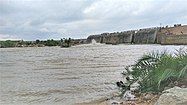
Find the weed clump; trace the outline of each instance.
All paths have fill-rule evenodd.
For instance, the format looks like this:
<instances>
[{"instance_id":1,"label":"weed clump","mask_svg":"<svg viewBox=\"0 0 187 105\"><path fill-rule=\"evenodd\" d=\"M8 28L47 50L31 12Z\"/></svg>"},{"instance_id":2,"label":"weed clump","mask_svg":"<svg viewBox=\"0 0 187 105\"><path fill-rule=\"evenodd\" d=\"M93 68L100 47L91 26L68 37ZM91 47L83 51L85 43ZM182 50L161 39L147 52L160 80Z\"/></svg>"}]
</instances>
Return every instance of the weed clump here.
<instances>
[{"instance_id":1,"label":"weed clump","mask_svg":"<svg viewBox=\"0 0 187 105\"><path fill-rule=\"evenodd\" d=\"M126 82L127 84L121 82L117 82L117 86L121 88L120 89L123 95L124 94L126 90L127 91L132 84L137 83L139 84L138 90L143 93L144 92L152 92L156 93L161 92L167 87L180 86L187 86L187 51L183 50L185 49L181 49L176 51L178 52L174 54L167 53L166 51L164 52L155 52L143 55L135 64L130 66L126 67L126 71L123 73L122 74L126 76ZM131 77L131 79L128 78Z\"/></svg>"}]
</instances>

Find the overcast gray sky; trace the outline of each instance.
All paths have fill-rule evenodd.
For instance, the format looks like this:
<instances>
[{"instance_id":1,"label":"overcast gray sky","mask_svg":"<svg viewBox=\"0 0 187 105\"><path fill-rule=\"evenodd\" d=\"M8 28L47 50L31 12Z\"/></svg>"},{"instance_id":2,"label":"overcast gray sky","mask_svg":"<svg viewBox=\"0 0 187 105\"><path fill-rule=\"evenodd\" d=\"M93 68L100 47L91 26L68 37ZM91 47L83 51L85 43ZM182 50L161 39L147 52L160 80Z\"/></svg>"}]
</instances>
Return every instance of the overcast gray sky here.
<instances>
[{"instance_id":1,"label":"overcast gray sky","mask_svg":"<svg viewBox=\"0 0 187 105\"><path fill-rule=\"evenodd\" d=\"M40 39L59 39L64 37L81 38L85 38L92 34L97 34L107 32L122 31L126 30L142 28L158 26L162 23L162 25L172 25L178 23L187 24L187 0L0 0L0 40L13 39L33 40Z\"/></svg>"}]
</instances>

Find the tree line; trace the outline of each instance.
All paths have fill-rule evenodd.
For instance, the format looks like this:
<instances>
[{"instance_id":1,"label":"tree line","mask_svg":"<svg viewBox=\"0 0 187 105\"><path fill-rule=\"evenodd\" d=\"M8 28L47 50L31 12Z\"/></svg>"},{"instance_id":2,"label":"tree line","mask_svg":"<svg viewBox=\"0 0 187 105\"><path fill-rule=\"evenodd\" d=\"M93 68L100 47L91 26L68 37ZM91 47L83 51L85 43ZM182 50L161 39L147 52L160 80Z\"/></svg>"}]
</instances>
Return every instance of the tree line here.
<instances>
[{"instance_id":1,"label":"tree line","mask_svg":"<svg viewBox=\"0 0 187 105\"><path fill-rule=\"evenodd\" d=\"M15 47L36 47L51 46L55 46L70 47L71 45L72 39L70 38L64 38L60 40L49 39L47 40L41 40L37 39L36 41L26 41L20 40L14 41L12 40L0 41L0 48Z\"/></svg>"}]
</instances>

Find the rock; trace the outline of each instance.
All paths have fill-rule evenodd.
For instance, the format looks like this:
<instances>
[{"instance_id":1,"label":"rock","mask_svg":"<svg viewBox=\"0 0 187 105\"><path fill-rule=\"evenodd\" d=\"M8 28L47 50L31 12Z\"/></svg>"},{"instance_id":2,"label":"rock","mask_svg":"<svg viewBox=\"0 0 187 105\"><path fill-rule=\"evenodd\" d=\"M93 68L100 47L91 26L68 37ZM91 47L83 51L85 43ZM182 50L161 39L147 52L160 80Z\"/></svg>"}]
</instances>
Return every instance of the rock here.
<instances>
[{"instance_id":1,"label":"rock","mask_svg":"<svg viewBox=\"0 0 187 105\"><path fill-rule=\"evenodd\" d=\"M128 92L127 90L123 96L123 98L127 101L134 101L136 97L134 97L136 96L132 94L130 90L128 90Z\"/></svg>"},{"instance_id":2,"label":"rock","mask_svg":"<svg viewBox=\"0 0 187 105\"><path fill-rule=\"evenodd\" d=\"M119 105L124 103L116 100L110 100L110 103L107 105Z\"/></svg>"},{"instance_id":3,"label":"rock","mask_svg":"<svg viewBox=\"0 0 187 105\"><path fill-rule=\"evenodd\" d=\"M150 93L146 94L143 98L145 101L150 100L152 99L154 95Z\"/></svg>"},{"instance_id":4,"label":"rock","mask_svg":"<svg viewBox=\"0 0 187 105\"><path fill-rule=\"evenodd\" d=\"M179 84L178 81L175 81L174 84L176 86Z\"/></svg>"},{"instance_id":5,"label":"rock","mask_svg":"<svg viewBox=\"0 0 187 105\"><path fill-rule=\"evenodd\" d=\"M187 88L174 87L174 88L169 89L164 91L163 93L159 98L155 104L156 105L187 105Z\"/></svg>"},{"instance_id":6,"label":"rock","mask_svg":"<svg viewBox=\"0 0 187 105\"><path fill-rule=\"evenodd\" d=\"M182 85L181 88L186 88L186 86L184 85Z\"/></svg>"},{"instance_id":7,"label":"rock","mask_svg":"<svg viewBox=\"0 0 187 105\"><path fill-rule=\"evenodd\" d=\"M164 90L167 90L171 88L172 87L165 87Z\"/></svg>"}]
</instances>

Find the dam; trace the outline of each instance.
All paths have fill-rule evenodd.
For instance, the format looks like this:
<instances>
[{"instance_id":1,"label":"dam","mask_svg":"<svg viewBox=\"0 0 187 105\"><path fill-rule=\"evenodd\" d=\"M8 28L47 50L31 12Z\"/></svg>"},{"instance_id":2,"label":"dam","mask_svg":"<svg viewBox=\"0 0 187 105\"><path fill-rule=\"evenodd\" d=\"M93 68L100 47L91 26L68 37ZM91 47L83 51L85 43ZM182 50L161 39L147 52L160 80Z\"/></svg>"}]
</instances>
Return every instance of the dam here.
<instances>
[{"instance_id":1,"label":"dam","mask_svg":"<svg viewBox=\"0 0 187 105\"><path fill-rule=\"evenodd\" d=\"M94 39L97 43L114 44L112 45L121 44L157 44L185 44L186 46L187 42L187 25L176 24L172 27L167 27L169 26L163 27L159 27L147 28L143 29L126 31L120 32L108 33L104 33L96 35L92 35L88 36L87 41L87 43L91 43L92 39Z\"/></svg>"}]
</instances>

